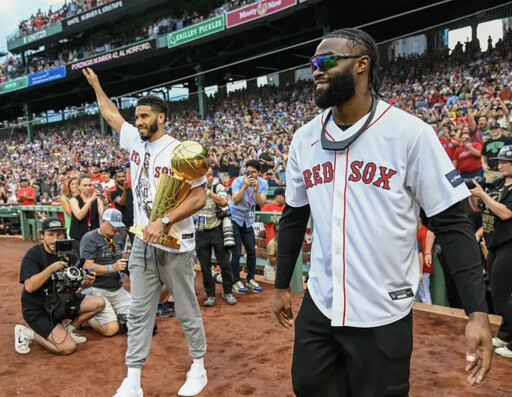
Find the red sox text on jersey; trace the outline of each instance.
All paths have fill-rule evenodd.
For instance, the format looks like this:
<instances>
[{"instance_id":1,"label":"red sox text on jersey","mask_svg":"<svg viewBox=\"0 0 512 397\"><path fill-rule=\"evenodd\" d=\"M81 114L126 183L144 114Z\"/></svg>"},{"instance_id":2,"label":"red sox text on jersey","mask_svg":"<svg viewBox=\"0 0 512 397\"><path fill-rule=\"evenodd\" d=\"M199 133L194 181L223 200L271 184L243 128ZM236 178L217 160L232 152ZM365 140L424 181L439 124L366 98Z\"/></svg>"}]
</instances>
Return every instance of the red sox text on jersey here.
<instances>
[{"instance_id":1,"label":"red sox text on jersey","mask_svg":"<svg viewBox=\"0 0 512 397\"><path fill-rule=\"evenodd\" d=\"M367 162L366 164L362 161L355 160L350 164L351 174L348 179L350 182L357 182L361 181L366 184L372 184L377 187L387 190L391 189L389 184L391 177L397 173L397 171L383 166L379 166L372 162ZM334 175L332 162L327 162L322 164L318 164L310 169L303 170L304 179L306 190L311 188L319 184L328 183L332 182ZM377 169L379 173L377 176Z\"/></svg>"},{"instance_id":2,"label":"red sox text on jersey","mask_svg":"<svg viewBox=\"0 0 512 397\"><path fill-rule=\"evenodd\" d=\"M161 174L169 175L167 176L173 176L174 172L170 169L167 167L156 166L154 169L154 177L158 179ZM130 159L139 166L141 162L141 158L140 154L136 151L132 149L131 157Z\"/></svg>"}]
</instances>

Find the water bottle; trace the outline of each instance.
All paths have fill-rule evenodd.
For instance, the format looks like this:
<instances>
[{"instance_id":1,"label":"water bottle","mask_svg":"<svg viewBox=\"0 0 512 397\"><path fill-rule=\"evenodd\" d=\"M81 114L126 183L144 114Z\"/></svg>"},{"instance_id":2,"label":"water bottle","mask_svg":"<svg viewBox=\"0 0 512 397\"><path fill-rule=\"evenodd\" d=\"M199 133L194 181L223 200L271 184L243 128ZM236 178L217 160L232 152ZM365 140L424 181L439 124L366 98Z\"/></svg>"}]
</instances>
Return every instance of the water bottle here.
<instances>
[{"instance_id":1,"label":"water bottle","mask_svg":"<svg viewBox=\"0 0 512 397\"><path fill-rule=\"evenodd\" d=\"M204 231L206 223L206 217L204 216L198 216L197 221L197 230L200 231Z\"/></svg>"}]
</instances>

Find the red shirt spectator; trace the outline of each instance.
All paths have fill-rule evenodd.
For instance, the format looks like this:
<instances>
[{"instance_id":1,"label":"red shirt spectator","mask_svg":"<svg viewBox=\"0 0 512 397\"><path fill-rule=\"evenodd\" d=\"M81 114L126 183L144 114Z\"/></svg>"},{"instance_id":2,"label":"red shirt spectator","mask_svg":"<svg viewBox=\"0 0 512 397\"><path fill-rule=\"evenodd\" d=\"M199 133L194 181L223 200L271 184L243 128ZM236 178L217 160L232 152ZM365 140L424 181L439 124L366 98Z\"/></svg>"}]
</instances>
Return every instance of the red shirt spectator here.
<instances>
[{"instance_id":1,"label":"red shirt spectator","mask_svg":"<svg viewBox=\"0 0 512 397\"><path fill-rule=\"evenodd\" d=\"M282 212L284 208L285 204L285 188L276 188L274 201L266 204L261 208L261 211L270 212ZM274 224L270 223L265 223L266 245L268 246L269 242L275 237Z\"/></svg>"},{"instance_id":2,"label":"red shirt spectator","mask_svg":"<svg viewBox=\"0 0 512 397\"><path fill-rule=\"evenodd\" d=\"M457 169L461 173L475 173L481 169L481 156L482 144L476 141L471 142L471 138L469 134L465 133L461 138L462 143L455 151L453 160Z\"/></svg>"},{"instance_id":3,"label":"red shirt spectator","mask_svg":"<svg viewBox=\"0 0 512 397\"><path fill-rule=\"evenodd\" d=\"M34 189L32 187L28 186L28 180L24 177L21 182L21 186L17 191L17 198L18 202L22 205L35 205L36 203L36 193Z\"/></svg>"},{"instance_id":4,"label":"red shirt spectator","mask_svg":"<svg viewBox=\"0 0 512 397\"><path fill-rule=\"evenodd\" d=\"M423 263L425 263L425 256L426 238L428 230L426 226L422 225L422 226L418 228L417 234L417 238L420 242L421 245L424 249L422 253L421 253L423 257ZM424 265L423 268L423 272L430 273L428 274L433 274L433 266L428 267Z\"/></svg>"}]
</instances>

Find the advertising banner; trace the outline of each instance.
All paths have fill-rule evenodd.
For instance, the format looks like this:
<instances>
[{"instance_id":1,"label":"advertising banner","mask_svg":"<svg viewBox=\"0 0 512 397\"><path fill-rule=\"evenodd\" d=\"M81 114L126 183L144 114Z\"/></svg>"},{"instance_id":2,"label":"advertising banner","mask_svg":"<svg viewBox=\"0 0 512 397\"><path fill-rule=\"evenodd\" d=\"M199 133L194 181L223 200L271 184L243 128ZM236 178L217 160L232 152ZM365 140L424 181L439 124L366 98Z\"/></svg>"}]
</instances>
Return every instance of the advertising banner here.
<instances>
[{"instance_id":1,"label":"advertising banner","mask_svg":"<svg viewBox=\"0 0 512 397\"><path fill-rule=\"evenodd\" d=\"M170 48L207 36L225 29L224 15L221 15L207 20L168 34L167 37L167 46Z\"/></svg>"},{"instance_id":2,"label":"advertising banner","mask_svg":"<svg viewBox=\"0 0 512 397\"><path fill-rule=\"evenodd\" d=\"M128 46L100 55L76 62L70 65L71 71L83 69L83 68L105 63L115 63L119 61L131 58L133 59L146 56L150 53L156 52L156 47L155 40L149 40Z\"/></svg>"},{"instance_id":3,"label":"advertising banner","mask_svg":"<svg viewBox=\"0 0 512 397\"><path fill-rule=\"evenodd\" d=\"M95 8L69 18L63 21L64 28L66 28L91 20L95 19L103 15L107 15L124 7L131 5L130 3L135 3L135 0L117 0L109 3Z\"/></svg>"},{"instance_id":4,"label":"advertising banner","mask_svg":"<svg viewBox=\"0 0 512 397\"><path fill-rule=\"evenodd\" d=\"M230 12L226 14L226 27L231 28L238 25L255 20L262 17L266 16L296 5L297 0L262 0L264 1L257 2Z\"/></svg>"},{"instance_id":5,"label":"advertising banner","mask_svg":"<svg viewBox=\"0 0 512 397\"><path fill-rule=\"evenodd\" d=\"M23 76L23 77L10 81L0 84L0 94L2 94L6 93L25 88L28 86L28 81L27 76Z\"/></svg>"},{"instance_id":6,"label":"advertising banner","mask_svg":"<svg viewBox=\"0 0 512 397\"><path fill-rule=\"evenodd\" d=\"M11 41L7 41L8 50L10 51L22 46L45 38L60 32L62 32L62 25L60 22L50 26L46 28L16 39Z\"/></svg>"},{"instance_id":7,"label":"advertising banner","mask_svg":"<svg viewBox=\"0 0 512 397\"><path fill-rule=\"evenodd\" d=\"M49 82L66 77L66 66L61 66L56 68L50 69L46 71L36 73L28 75L28 86L32 86Z\"/></svg>"}]
</instances>

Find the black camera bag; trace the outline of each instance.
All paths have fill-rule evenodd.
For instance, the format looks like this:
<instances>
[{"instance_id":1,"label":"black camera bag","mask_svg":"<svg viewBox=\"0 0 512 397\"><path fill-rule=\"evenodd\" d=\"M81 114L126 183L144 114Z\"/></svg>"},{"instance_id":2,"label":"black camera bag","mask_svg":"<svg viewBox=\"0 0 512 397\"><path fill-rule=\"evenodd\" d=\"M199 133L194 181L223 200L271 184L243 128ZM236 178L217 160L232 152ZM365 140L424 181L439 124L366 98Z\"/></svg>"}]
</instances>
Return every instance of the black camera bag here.
<instances>
[{"instance_id":1,"label":"black camera bag","mask_svg":"<svg viewBox=\"0 0 512 397\"><path fill-rule=\"evenodd\" d=\"M55 288L54 280L52 280L52 292L47 292L43 302L43 306L46 312L49 314L52 321L60 321L64 319L73 319L77 316L80 309L80 303L76 294L59 294L54 292ZM47 258L42 243L40 246L41 254L45 261L46 267L48 267Z\"/></svg>"}]
</instances>

